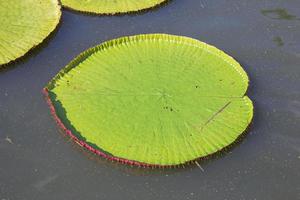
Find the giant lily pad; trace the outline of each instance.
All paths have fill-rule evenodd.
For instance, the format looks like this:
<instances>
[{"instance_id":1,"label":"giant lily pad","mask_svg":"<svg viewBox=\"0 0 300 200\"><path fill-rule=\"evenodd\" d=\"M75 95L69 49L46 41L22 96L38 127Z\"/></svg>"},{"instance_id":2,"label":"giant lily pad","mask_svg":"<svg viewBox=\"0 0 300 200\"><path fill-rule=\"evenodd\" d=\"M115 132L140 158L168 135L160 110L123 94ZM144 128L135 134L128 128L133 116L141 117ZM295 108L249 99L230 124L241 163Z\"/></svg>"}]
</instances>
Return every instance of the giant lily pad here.
<instances>
[{"instance_id":1,"label":"giant lily pad","mask_svg":"<svg viewBox=\"0 0 300 200\"><path fill-rule=\"evenodd\" d=\"M61 14L60 7L57 0L1 0L0 3L0 65L5 64L18 58L24 55L31 49L42 42L55 28L59 22Z\"/></svg>"},{"instance_id":2,"label":"giant lily pad","mask_svg":"<svg viewBox=\"0 0 300 200\"><path fill-rule=\"evenodd\" d=\"M86 51L80 55L68 65L48 84L44 91L47 96L52 112L60 126L76 141L81 145L94 152L109 159L132 164L152 166L170 166L183 164L219 151L236 141L246 129L252 119L253 113L252 101L245 95L248 85L248 77L240 65L231 57L214 47L191 38L161 34L150 34L122 38L109 41Z\"/></svg>"},{"instance_id":3,"label":"giant lily pad","mask_svg":"<svg viewBox=\"0 0 300 200\"><path fill-rule=\"evenodd\" d=\"M166 1L167 0L112 0L88 0L90 1L82 0L61 0L63 5L64 6L68 8L80 11L101 14L107 14L124 13L138 11L146 9L151 8L162 3Z\"/></svg>"}]
</instances>

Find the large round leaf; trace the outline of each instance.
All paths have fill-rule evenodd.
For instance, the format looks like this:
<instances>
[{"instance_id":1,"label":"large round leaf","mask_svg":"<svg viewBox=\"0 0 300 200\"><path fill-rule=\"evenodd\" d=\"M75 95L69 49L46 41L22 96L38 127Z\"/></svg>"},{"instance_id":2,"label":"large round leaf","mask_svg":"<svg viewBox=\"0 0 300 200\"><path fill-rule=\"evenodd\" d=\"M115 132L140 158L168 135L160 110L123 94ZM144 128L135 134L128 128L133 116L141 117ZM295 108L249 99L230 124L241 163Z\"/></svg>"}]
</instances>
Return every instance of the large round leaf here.
<instances>
[{"instance_id":1,"label":"large round leaf","mask_svg":"<svg viewBox=\"0 0 300 200\"><path fill-rule=\"evenodd\" d=\"M0 65L5 64L18 58L24 55L31 49L42 42L55 28L59 22L61 14L60 7L57 0L0 0Z\"/></svg>"},{"instance_id":2,"label":"large round leaf","mask_svg":"<svg viewBox=\"0 0 300 200\"><path fill-rule=\"evenodd\" d=\"M68 8L80 11L101 14L107 14L124 13L142 10L150 8L160 4L166 1L167 0L88 0L90 1L84 0L61 0L63 5Z\"/></svg>"},{"instance_id":3,"label":"large round leaf","mask_svg":"<svg viewBox=\"0 0 300 200\"><path fill-rule=\"evenodd\" d=\"M160 34L150 34L122 38L106 42L81 54L61 71L48 85L45 91L48 95L48 101L57 120L66 132L82 145L95 152L110 159L137 164L166 166L182 164L214 153L233 143L245 130L252 119L253 109L251 100L245 95L248 85L248 77L239 64L232 58L216 48L191 38Z\"/></svg>"}]
</instances>

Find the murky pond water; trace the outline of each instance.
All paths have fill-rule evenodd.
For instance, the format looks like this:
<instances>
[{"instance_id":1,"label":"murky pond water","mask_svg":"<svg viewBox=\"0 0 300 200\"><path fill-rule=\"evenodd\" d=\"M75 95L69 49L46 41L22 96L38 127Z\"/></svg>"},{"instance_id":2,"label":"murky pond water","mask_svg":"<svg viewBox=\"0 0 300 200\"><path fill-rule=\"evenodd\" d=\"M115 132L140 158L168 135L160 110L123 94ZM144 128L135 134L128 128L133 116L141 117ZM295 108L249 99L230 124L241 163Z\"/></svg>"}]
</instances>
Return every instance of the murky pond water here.
<instances>
[{"instance_id":1,"label":"murky pond water","mask_svg":"<svg viewBox=\"0 0 300 200\"><path fill-rule=\"evenodd\" d=\"M300 0L252 0L214 0L174 0L159 9L137 15L113 16L94 16L81 14L64 10L61 24L58 30L46 43L18 62L0 71L0 199L12 200L59 199L142 199L146 200L155 199L190 199L213 200L226 199L265 200L300 199L300 43ZM90 47L112 38L140 33L166 33L190 36L219 47L237 59L249 74L251 82L248 94L253 99L255 106L255 115L253 123L246 138L229 153L201 163L203 171L196 166L189 166L185 168L164 170L142 169L109 162L83 150L72 142L59 130L51 116L41 92L46 83L64 66L79 53Z\"/></svg>"}]
</instances>

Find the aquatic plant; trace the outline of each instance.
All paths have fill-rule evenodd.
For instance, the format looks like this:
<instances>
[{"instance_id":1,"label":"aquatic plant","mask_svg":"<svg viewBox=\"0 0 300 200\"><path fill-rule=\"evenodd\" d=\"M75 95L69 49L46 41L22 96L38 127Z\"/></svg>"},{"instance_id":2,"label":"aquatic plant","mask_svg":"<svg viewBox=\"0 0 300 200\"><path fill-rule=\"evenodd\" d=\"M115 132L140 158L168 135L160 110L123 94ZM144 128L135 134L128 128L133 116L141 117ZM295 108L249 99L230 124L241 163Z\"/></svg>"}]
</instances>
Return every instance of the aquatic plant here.
<instances>
[{"instance_id":1,"label":"aquatic plant","mask_svg":"<svg viewBox=\"0 0 300 200\"><path fill-rule=\"evenodd\" d=\"M88 0L90 1L82 0L61 0L62 3L64 7L75 10L85 12L101 14L110 14L125 13L138 11L148 9L156 6L161 4L167 0L138 0L140 1L132 0L101 0L103 1L95 0Z\"/></svg>"},{"instance_id":2,"label":"aquatic plant","mask_svg":"<svg viewBox=\"0 0 300 200\"><path fill-rule=\"evenodd\" d=\"M60 5L57 0L7 0L9 1L1 0L0 5L0 65L6 64L17 59L24 55L30 50L42 42L55 28L59 22L61 15Z\"/></svg>"},{"instance_id":3,"label":"aquatic plant","mask_svg":"<svg viewBox=\"0 0 300 200\"><path fill-rule=\"evenodd\" d=\"M101 44L82 53L63 69L49 83L44 90L53 115L64 131L79 144L91 151L108 159L125 163L144 166L171 166L183 164L215 153L225 148L236 141L245 131L252 119L253 113L253 106L251 101L245 94L248 87L248 76L237 61L220 50L212 46L194 39L186 37L162 34L147 34L116 39Z\"/></svg>"}]
</instances>

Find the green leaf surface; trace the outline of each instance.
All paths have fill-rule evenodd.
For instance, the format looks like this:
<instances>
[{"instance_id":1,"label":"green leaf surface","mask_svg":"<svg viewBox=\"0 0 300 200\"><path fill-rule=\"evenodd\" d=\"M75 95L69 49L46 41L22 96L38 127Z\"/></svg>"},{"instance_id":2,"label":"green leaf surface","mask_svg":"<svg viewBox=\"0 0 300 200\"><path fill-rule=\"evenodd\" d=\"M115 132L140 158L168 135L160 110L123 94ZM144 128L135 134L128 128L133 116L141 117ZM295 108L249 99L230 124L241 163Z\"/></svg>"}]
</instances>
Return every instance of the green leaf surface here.
<instances>
[{"instance_id":1,"label":"green leaf surface","mask_svg":"<svg viewBox=\"0 0 300 200\"><path fill-rule=\"evenodd\" d=\"M253 114L253 106L251 101L245 94L248 87L248 79L247 75L240 65L231 57L214 47L194 39L179 36L160 34L147 34L121 38L106 42L84 52L63 69L47 86L50 98L58 116L67 127L73 131L80 139L111 156L127 160L161 166L182 164L214 153L233 143L245 130L251 121Z\"/></svg>"},{"instance_id":2,"label":"green leaf surface","mask_svg":"<svg viewBox=\"0 0 300 200\"><path fill-rule=\"evenodd\" d=\"M55 28L59 22L61 14L60 6L57 0L0 0L0 65L8 63L24 55L31 49L42 42Z\"/></svg>"},{"instance_id":3,"label":"green leaf surface","mask_svg":"<svg viewBox=\"0 0 300 200\"><path fill-rule=\"evenodd\" d=\"M124 13L138 11L146 9L151 8L162 3L166 1L167 0L112 0L61 0L62 4L66 7L75 10L86 12L101 14L109 14Z\"/></svg>"}]
</instances>

